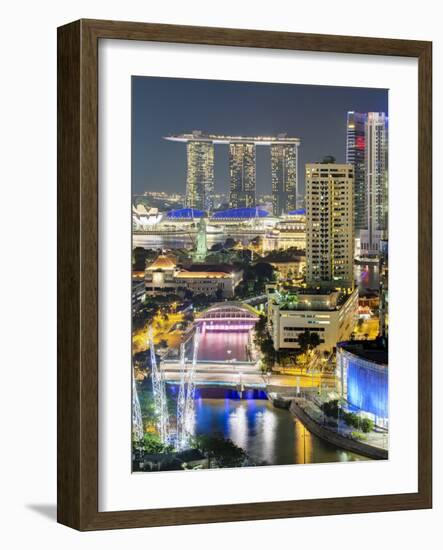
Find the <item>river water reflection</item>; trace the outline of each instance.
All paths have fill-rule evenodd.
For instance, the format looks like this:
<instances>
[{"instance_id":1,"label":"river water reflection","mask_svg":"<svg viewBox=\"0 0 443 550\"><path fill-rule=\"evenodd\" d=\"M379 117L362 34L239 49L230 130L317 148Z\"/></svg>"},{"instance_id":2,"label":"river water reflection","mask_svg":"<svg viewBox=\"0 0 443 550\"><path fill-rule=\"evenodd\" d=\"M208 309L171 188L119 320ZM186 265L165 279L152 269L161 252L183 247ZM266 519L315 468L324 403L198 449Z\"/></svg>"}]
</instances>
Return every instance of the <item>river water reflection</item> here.
<instances>
[{"instance_id":1,"label":"river water reflection","mask_svg":"<svg viewBox=\"0 0 443 550\"><path fill-rule=\"evenodd\" d=\"M302 423L295 419L289 411L276 408L265 397L264 392L248 391L249 398L240 400L236 391L220 387L200 388L196 390L195 410L196 414L195 431L196 435L214 435L218 434L230 439L247 453L253 464L260 465L285 465L294 464L340 462L366 460L366 458L340 449L323 441L305 429ZM147 380L138 384L138 390L143 409L152 398L151 383ZM178 393L177 385L168 384L167 391L171 404L171 411L175 409L175 403Z\"/></svg>"},{"instance_id":2,"label":"river water reflection","mask_svg":"<svg viewBox=\"0 0 443 550\"><path fill-rule=\"evenodd\" d=\"M196 401L196 435L221 433L225 438L230 438L235 444L245 450L255 464L285 465L292 464L337 462L361 460L367 460L363 457L337 448L323 441L306 430L301 422L295 419L289 411L275 408L267 399L247 399L243 400L227 398L207 398L199 397Z\"/></svg>"}]
</instances>

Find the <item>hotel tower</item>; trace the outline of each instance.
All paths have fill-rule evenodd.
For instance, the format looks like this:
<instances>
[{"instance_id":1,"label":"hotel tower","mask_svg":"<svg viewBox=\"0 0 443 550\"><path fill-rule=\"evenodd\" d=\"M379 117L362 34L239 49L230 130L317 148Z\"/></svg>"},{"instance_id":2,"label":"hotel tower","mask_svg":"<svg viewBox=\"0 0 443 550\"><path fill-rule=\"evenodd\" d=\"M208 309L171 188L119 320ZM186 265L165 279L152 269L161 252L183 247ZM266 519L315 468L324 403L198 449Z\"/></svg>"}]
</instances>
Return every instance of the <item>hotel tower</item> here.
<instances>
[{"instance_id":1,"label":"hotel tower","mask_svg":"<svg viewBox=\"0 0 443 550\"><path fill-rule=\"evenodd\" d=\"M201 132L193 132L194 139L187 141L187 175L186 198L186 206L206 211L211 211L213 207L214 183L214 146L212 142L202 139Z\"/></svg>"},{"instance_id":2,"label":"hotel tower","mask_svg":"<svg viewBox=\"0 0 443 550\"><path fill-rule=\"evenodd\" d=\"M276 217L296 209L297 180L298 164L298 144L288 143L276 143L270 145L271 153L272 183L272 195L273 213ZM278 136L283 139L285 136Z\"/></svg>"},{"instance_id":3,"label":"hotel tower","mask_svg":"<svg viewBox=\"0 0 443 550\"><path fill-rule=\"evenodd\" d=\"M297 149L300 143L300 139L282 134L276 136L237 136L206 134L197 130L187 134L182 134L165 137L167 141L184 142L187 146L187 206L207 211L213 208L212 199L214 192L214 145L223 144L229 146L230 193L229 201L231 208L256 207L256 146L268 146L271 150L273 205L274 214L278 215L296 209L297 173Z\"/></svg>"},{"instance_id":4,"label":"hotel tower","mask_svg":"<svg viewBox=\"0 0 443 550\"><path fill-rule=\"evenodd\" d=\"M254 142L231 142L229 146L230 193L229 200L230 208L255 207L256 203L256 151Z\"/></svg>"}]
</instances>

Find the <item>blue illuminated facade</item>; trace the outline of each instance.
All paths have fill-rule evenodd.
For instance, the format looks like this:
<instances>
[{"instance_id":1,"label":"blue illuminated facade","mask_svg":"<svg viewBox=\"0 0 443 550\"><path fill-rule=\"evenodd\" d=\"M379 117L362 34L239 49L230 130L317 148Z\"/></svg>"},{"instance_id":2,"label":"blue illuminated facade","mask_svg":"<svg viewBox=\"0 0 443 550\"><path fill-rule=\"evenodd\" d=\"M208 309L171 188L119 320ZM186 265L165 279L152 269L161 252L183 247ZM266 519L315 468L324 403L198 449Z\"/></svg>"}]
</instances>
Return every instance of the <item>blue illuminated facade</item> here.
<instances>
[{"instance_id":1,"label":"blue illuminated facade","mask_svg":"<svg viewBox=\"0 0 443 550\"><path fill-rule=\"evenodd\" d=\"M288 212L288 215L292 216L299 215L306 215L306 209L302 208L294 210Z\"/></svg>"},{"instance_id":2,"label":"blue illuminated facade","mask_svg":"<svg viewBox=\"0 0 443 550\"><path fill-rule=\"evenodd\" d=\"M167 213L167 218L172 219L187 219L200 218L204 216L204 212L193 208L184 208L172 210Z\"/></svg>"},{"instance_id":3,"label":"blue illuminated facade","mask_svg":"<svg viewBox=\"0 0 443 550\"><path fill-rule=\"evenodd\" d=\"M222 211L216 212L212 215L212 219L243 219L260 218L264 218L270 214L265 210L257 207L252 207L248 208L246 207L244 208L235 208Z\"/></svg>"},{"instance_id":4,"label":"blue illuminated facade","mask_svg":"<svg viewBox=\"0 0 443 550\"><path fill-rule=\"evenodd\" d=\"M356 412L361 412L370 417L379 425L387 427L389 414L388 407L388 380L387 349L368 349L364 344L350 343L339 343L337 351L337 362L338 374L341 384L342 397L346 400L349 409Z\"/></svg>"}]
</instances>

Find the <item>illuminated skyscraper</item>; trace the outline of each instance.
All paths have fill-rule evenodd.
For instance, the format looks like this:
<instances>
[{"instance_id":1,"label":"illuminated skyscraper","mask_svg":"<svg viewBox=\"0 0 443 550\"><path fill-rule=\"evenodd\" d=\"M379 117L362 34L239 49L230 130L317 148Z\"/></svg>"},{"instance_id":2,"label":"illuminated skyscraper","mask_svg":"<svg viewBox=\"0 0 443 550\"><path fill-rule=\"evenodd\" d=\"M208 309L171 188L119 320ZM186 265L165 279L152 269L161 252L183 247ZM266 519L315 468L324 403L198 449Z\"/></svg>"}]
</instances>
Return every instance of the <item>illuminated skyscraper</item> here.
<instances>
[{"instance_id":1,"label":"illuminated skyscraper","mask_svg":"<svg viewBox=\"0 0 443 550\"><path fill-rule=\"evenodd\" d=\"M297 151L298 144L284 144L276 143L270 145L271 153L272 183L272 193L273 211L274 215L279 216L283 214L296 209L297 177L298 156Z\"/></svg>"},{"instance_id":2,"label":"illuminated skyscraper","mask_svg":"<svg viewBox=\"0 0 443 550\"><path fill-rule=\"evenodd\" d=\"M354 168L354 224L355 236L358 237L360 229L367 229L367 198L365 176L365 125L367 118L367 114L348 111L347 118L346 163L351 164Z\"/></svg>"},{"instance_id":3,"label":"illuminated skyscraper","mask_svg":"<svg viewBox=\"0 0 443 550\"><path fill-rule=\"evenodd\" d=\"M249 207L254 207L256 204L256 155L255 144L252 142L229 142L229 149L230 188L230 208Z\"/></svg>"},{"instance_id":4,"label":"illuminated skyscraper","mask_svg":"<svg viewBox=\"0 0 443 550\"><path fill-rule=\"evenodd\" d=\"M348 289L353 288L353 253L354 249L353 210L353 166L346 164L335 164L334 157L325 157L322 163L306 164L306 205L307 227L307 248L306 252L307 270L307 285L315 287L324 287Z\"/></svg>"},{"instance_id":5,"label":"illuminated skyscraper","mask_svg":"<svg viewBox=\"0 0 443 550\"><path fill-rule=\"evenodd\" d=\"M380 241L387 238L388 222L388 118L386 114L381 112L368 112L365 127L365 172L366 188L367 222L366 229L361 231L361 255L371 257L379 256L380 250Z\"/></svg>"},{"instance_id":6,"label":"illuminated skyscraper","mask_svg":"<svg viewBox=\"0 0 443 550\"><path fill-rule=\"evenodd\" d=\"M187 142L187 178L186 201L186 206L207 211L211 210L213 206L214 184L214 144L210 141L203 141L193 140Z\"/></svg>"},{"instance_id":7,"label":"illuminated skyscraper","mask_svg":"<svg viewBox=\"0 0 443 550\"><path fill-rule=\"evenodd\" d=\"M210 211L213 207L214 183L214 145L229 145L230 193L230 207L235 208L256 207L256 146L265 146L271 148L272 169L272 184L275 191L275 209L281 212L287 212L296 209L297 165L297 149L300 143L300 139L282 134L275 136L236 136L213 134L207 134L196 130L192 132L168 136L164 138L169 141L187 143L187 192L186 203L188 207L206 211Z\"/></svg>"},{"instance_id":8,"label":"illuminated skyscraper","mask_svg":"<svg viewBox=\"0 0 443 550\"><path fill-rule=\"evenodd\" d=\"M388 314L389 292L389 268L388 245L388 240L381 240L380 243L379 266L379 294L380 298L379 309L379 335L383 337L388 337Z\"/></svg>"}]
</instances>

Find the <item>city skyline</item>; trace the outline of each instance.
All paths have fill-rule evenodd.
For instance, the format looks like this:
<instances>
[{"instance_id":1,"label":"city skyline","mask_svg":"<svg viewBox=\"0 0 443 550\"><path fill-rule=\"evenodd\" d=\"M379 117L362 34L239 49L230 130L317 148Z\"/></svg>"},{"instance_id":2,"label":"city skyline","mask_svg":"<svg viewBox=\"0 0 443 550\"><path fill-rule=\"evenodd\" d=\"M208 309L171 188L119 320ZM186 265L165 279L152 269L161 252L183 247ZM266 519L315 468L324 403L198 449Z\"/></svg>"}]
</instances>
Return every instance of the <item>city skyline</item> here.
<instances>
[{"instance_id":1,"label":"city skyline","mask_svg":"<svg viewBox=\"0 0 443 550\"><path fill-rule=\"evenodd\" d=\"M347 124L347 112L354 110L360 112L388 112L388 90L375 89L301 85L161 78L155 77L133 77L133 169L132 173L133 193L137 194L157 190L186 193L187 149L180 144L168 143L163 137L198 130L212 134L277 136L283 134L300 138L299 156L298 193L304 194L304 164L311 162L317 162L327 155L332 155L340 162L346 162ZM215 147L214 158L214 192L229 193L230 187L229 146ZM256 154L256 184L257 194L272 194L272 177L268 151L258 146Z\"/></svg>"},{"instance_id":2,"label":"city skyline","mask_svg":"<svg viewBox=\"0 0 443 550\"><path fill-rule=\"evenodd\" d=\"M388 125L387 90L143 78L133 82L132 327L133 332L132 471L143 472L389 459L388 355L389 321L388 171Z\"/></svg>"}]
</instances>

